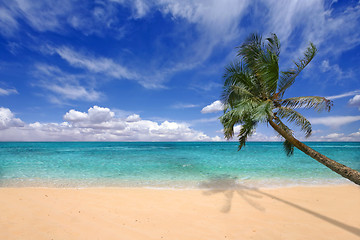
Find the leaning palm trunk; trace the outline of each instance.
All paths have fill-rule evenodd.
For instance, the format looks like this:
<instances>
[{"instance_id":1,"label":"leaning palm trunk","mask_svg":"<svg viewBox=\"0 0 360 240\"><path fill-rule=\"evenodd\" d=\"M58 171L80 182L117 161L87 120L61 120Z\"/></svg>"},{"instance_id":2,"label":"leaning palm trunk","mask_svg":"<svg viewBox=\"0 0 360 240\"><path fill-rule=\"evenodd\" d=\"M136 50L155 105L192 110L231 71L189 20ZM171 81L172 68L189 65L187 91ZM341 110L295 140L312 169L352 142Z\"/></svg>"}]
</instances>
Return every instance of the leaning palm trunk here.
<instances>
[{"instance_id":1,"label":"leaning palm trunk","mask_svg":"<svg viewBox=\"0 0 360 240\"><path fill-rule=\"evenodd\" d=\"M324 165L342 176L359 185L360 185L360 172L357 171L344 165L337 162L323 155L306 145L299 141L290 134L289 134L285 131L279 126L271 120L268 120L269 124L283 137L297 148L303 152L316 160L320 163Z\"/></svg>"}]
</instances>

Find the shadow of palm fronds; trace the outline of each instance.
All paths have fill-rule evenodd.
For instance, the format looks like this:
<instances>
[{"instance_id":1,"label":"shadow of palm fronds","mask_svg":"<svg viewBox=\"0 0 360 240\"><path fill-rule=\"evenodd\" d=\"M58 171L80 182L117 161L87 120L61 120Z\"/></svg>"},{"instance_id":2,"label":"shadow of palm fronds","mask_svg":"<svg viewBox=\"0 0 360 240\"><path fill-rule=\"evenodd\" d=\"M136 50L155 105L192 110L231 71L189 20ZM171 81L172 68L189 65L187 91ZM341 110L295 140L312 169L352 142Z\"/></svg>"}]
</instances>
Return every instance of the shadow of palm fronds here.
<instances>
[{"instance_id":1,"label":"shadow of palm fronds","mask_svg":"<svg viewBox=\"0 0 360 240\"><path fill-rule=\"evenodd\" d=\"M237 182L237 177L222 177L216 177L209 180L200 184L199 187L203 189L207 189L202 193L205 195L211 195L219 193L223 193L225 197L225 202L222 208L221 207L221 212L225 213L230 212L233 198L236 193L241 197L248 203L256 209L260 211L265 211L265 208L263 207L257 202L253 198L259 199L263 197L258 194L254 193L255 188L251 188Z\"/></svg>"}]
</instances>

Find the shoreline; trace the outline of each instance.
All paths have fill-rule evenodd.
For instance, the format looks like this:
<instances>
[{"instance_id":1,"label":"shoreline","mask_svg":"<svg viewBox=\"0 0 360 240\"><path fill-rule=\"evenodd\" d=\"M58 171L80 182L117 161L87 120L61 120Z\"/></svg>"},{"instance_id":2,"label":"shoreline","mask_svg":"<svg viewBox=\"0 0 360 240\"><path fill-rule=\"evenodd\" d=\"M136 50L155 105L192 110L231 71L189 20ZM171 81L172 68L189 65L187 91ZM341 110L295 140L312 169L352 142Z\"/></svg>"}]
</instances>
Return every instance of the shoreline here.
<instances>
[{"instance_id":1,"label":"shoreline","mask_svg":"<svg viewBox=\"0 0 360 240\"><path fill-rule=\"evenodd\" d=\"M175 180L171 181L167 180L149 180L145 181L112 179L95 179L91 180L77 179L29 179L6 179L0 180L0 188L54 188L75 189L98 188L118 188L131 189L133 188L175 190L205 190L209 188L230 189L255 188L256 189L273 189L299 187L312 187L333 186L352 185L353 183L345 179L298 179L294 180L286 179L250 179L228 178L210 178L207 180Z\"/></svg>"},{"instance_id":2,"label":"shoreline","mask_svg":"<svg viewBox=\"0 0 360 240\"><path fill-rule=\"evenodd\" d=\"M224 189L215 188L201 189L185 189L179 190L139 188L113 188L109 187L95 188L10 188L4 187L0 188L0 240L15 239L131 239L260 239L360 239L360 187L353 184L346 185L318 186L300 186L270 189L256 188Z\"/></svg>"}]
</instances>

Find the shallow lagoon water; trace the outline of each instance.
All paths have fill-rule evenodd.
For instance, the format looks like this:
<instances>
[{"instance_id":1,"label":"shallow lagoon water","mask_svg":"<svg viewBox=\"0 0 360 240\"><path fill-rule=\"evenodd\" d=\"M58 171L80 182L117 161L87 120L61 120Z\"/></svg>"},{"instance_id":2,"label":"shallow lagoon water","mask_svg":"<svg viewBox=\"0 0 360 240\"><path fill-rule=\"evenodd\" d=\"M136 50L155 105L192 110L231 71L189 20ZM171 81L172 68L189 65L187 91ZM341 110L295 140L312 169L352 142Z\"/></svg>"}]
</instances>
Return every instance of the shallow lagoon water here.
<instances>
[{"instance_id":1,"label":"shallow lagoon water","mask_svg":"<svg viewBox=\"0 0 360 240\"><path fill-rule=\"evenodd\" d=\"M0 186L84 187L101 187L105 186L179 188L198 188L208 181L230 179L240 184L245 184L258 187L270 187L296 185L342 184L349 182L296 149L293 157L287 157L283 150L282 142L250 142L241 151L237 151L237 142L231 142L68 142L1 142L0 147ZM360 170L360 142L337 143L333 142L309 142L307 144L321 153L354 169Z\"/></svg>"}]
</instances>

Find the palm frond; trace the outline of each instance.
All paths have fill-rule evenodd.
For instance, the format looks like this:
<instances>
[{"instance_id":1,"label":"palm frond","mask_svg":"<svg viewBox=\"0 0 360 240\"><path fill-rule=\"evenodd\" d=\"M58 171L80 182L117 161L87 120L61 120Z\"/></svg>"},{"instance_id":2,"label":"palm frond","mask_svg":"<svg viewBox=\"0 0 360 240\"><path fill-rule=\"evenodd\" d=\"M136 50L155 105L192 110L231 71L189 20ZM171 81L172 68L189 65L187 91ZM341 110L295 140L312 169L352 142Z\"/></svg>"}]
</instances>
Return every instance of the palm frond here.
<instances>
[{"instance_id":1,"label":"palm frond","mask_svg":"<svg viewBox=\"0 0 360 240\"><path fill-rule=\"evenodd\" d=\"M224 132L225 138L229 139L233 137L234 133L233 129L236 124L243 124L250 121L258 123L260 121L264 122L272 112L271 106L271 102L267 102L265 103L261 102L257 99L252 99L250 98L239 102L236 106L230 107L227 110L220 118L220 122L221 122L224 128Z\"/></svg>"},{"instance_id":2,"label":"palm frond","mask_svg":"<svg viewBox=\"0 0 360 240\"><path fill-rule=\"evenodd\" d=\"M238 52L237 56L241 57L244 61L247 66L251 69L254 69L254 67L257 63L258 55L261 53L262 49L262 37L255 33L250 35L240 47L238 47Z\"/></svg>"},{"instance_id":3,"label":"palm frond","mask_svg":"<svg viewBox=\"0 0 360 240\"><path fill-rule=\"evenodd\" d=\"M299 58L299 62L294 62L296 66L296 68L295 69L291 69L287 71L281 72L281 76L279 80L278 87L278 95L283 96L284 92L288 88L294 83L295 79L305 67L309 64L316 54L317 50L314 44L310 42L310 46L307 49L304 54L304 58L300 59Z\"/></svg>"},{"instance_id":4,"label":"palm frond","mask_svg":"<svg viewBox=\"0 0 360 240\"><path fill-rule=\"evenodd\" d=\"M257 60L257 64L254 67L259 78L261 78L262 82L264 83L264 87L266 90L268 96L270 96L274 94L277 88L278 79L279 77L279 73L278 56L271 51L269 50L263 50L259 55Z\"/></svg>"},{"instance_id":5,"label":"palm frond","mask_svg":"<svg viewBox=\"0 0 360 240\"><path fill-rule=\"evenodd\" d=\"M226 102L229 106L230 108L234 107L239 104L240 101L246 101L247 99L251 99L251 98L255 99L258 97L254 97L252 93L245 89L240 86L235 85L230 87L229 87L226 89L224 89L222 94L221 99L222 102Z\"/></svg>"},{"instance_id":6,"label":"palm frond","mask_svg":"<svg viewBox=\"0 0 360 240\"><path fill-rule=\"evenodd\" d=\"M281 128L288 133L288 134L293 135L293 131L283 123L280 119L280 118L277 117L272 120L276 123L276 124L280 126L280 128ZM281 136L280 133L279 136Z\"/></svg>"},{"instance_id":7,"label":"palm frond","mask_svg":"<svg viewBox=\"0 0 360 240\"><path fill-rule=\"evenodd\" d=\"M301 130L305 132L306 135L304 136L308 137L310 136L312 132L312 128L311 124L306 118L296 111L290 108L282 107L280 107L277 112L276 115L281 118L284 118L289 122L295 123L296 125L301 127Z\"/></svg>"},{"instance_id":8,"label":"palm frond","mask_svg":"<svg viewBox=\"0 0 360 240\"><path fill-rule=\"evenodd\" d=\"M223 128L225 138L229 140L230 139L233 137L234 133L234 126L237 124L242 122L242 116L237 114L236 111L231 110L225 113L219 118L224 128L224 130Z\"/></svg>"},{"instance_id":9,"label":"palm frond","mask_svg":"<svg viewBox=\"0 0 360 240\"><path fill-rule=\"evenodd\" d=\"M221 98L222 102L227 103L231 107L235 106L237 103L243 99L254 97L254 91L254 85L252 82L251 75L246 67L240 62L233 62L227 66L224 76L224 85L222 94Z\"/></svg>"},{"instance_id":10,"label":"palm frond","mask_svg":"<svg viewBox=\"0 0 360 240\"><path fill-rule=\"evenodd\" d=\"M294 152L294 145L292 144L287 140L286 139L283 143L283 146L286 153L288 157L292 156Z\"/></svg>"},{"instance_id":11,"label":"palm frond","mask_svg":"<svg viewBox=\"0 0 360 240\"><path fill-rule=\"evenodd\" d=\"M272 102L272 101L267 100L269 101L263 101L259 103L258 103L256 107L252 109L251 115L251 119L254 121L261 122L267 122L267 120L273 117L273 112L274 106Z\"/></svg>"},{"instance_id":12,"label":"palm frond","mask_svg":"<svg viewBox=\"0 0 360 240\"><path fill-rule=\"evenodd\" d=\"M271 95L275 93L277 86L279 75L278 57L280 50L280 44L278 40L276 35L274 34L269 38L267 38L268 44L266 47L262 42L262 37L256 34L252 34L239 48L238 55L242 58L247 67L251 70L254 76L253 82L261 92L266 91L267 95Z\"/></svg>"},{"instance_id":13,"label":"palm frond","mask_svg":"<svg viewBox=\"0 0 360 240\"><path fill-rule=\"evenodd\" d=\"M288 156L289 156L293 155L294 149L294 145L290 143L290 142L285 139L284 143L283 141L283 146L285 151L287 155ZM277 117L273 119L276 124L290 135L292 136L293 135L293 131L283 123L280 119L280 118ZM280 133L279 135L281 136Z\"/></svg>"},{"instance_id":14,"label":"palm frond","mask_svg":"<svg viewBox=\"0 0 360 240\"><path fill-rule=\"evenodd\" d=\"M308 96L306 97L299 97L289 98L282 100L281 105L288 108L307 108L305 109L313 108L319 110L317 111L327 110L325 111L330 111L333 105L332 101L327 99L323 97L313 96Z\"/></svg>"},{"instance_id":15,"label":"palm frond","mask_svg":"<svg viewBox=\"0 0 360 240\"><path fill-rule=\"evenodd\" d=\"M267 48L267 49L273 53L278 57L279 57L280 51L280 45L281 47L280 43L279 39L278 39L276 34L272 33L271 32L271 37L267 38L266 40L268 41Z\"/></svg>"},{"instance_id":16,"label":"palm frond","mask_svg":"<svg viewBox=\"0 0 360 240\"><path fill-rule=\"evenodd\" d=\"M245 146L246 142L248 137L252 135L255 129L257 124L256 122L249 119L247 119L244 123L241 128L238 136L239 138L239 143L238 150L241 150L242 147Z\"/></svg>"},{"instance_id":17,"label":"palm frond","mask_svg":"<svg viewBox=\"0 0 360 240\"><path fill-rule=\"evenodd\" d=\"M250 69L247 68L242 62L238 61L233 61L235 62L231 62L225 69L225 72L223 76L224 82L224 86L229 86L239 84L245 85L244 86L249 89L253 88L251 80L251 74Z\"/></svg>"}]
</instances>

